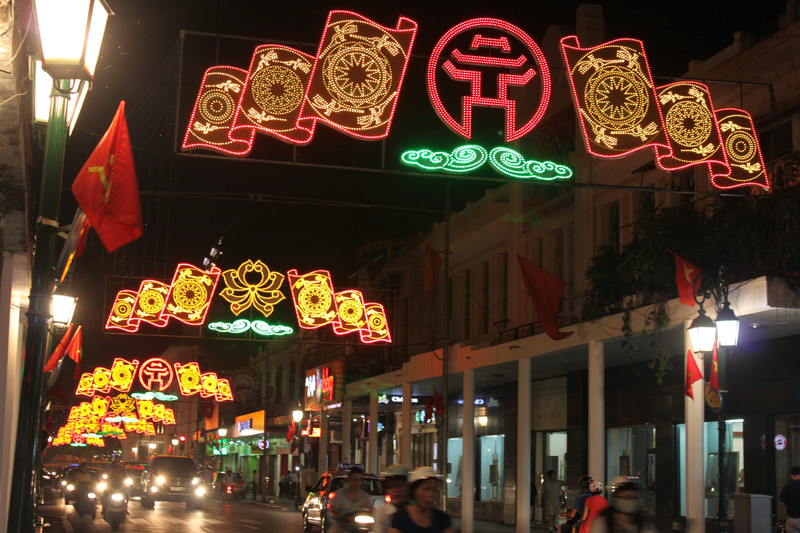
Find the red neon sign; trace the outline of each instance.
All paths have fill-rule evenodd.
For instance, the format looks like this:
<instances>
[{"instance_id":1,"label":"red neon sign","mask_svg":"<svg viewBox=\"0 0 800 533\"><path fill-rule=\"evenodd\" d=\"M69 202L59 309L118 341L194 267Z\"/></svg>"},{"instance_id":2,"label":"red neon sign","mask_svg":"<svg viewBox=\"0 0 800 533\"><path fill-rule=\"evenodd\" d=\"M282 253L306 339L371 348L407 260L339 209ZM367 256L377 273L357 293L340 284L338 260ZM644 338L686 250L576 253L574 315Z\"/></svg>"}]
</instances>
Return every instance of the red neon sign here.
<instances>
[{"instance_id":1,"label":"red neon sign","mask_svg":"<svg viewBox=\"0 0 800 533\"><path fill-rule=\"evenodd\" d=\"M472 137L472 113L475 106L504 108L506 116L505 141L515 141L530 132L541 119L546 110L551 92L551 83L549 69L544 55L531 37L517 26L495 18L476 18L461 23L452 28L439 40L431 54L427 70L427 83L429 96L437 114L455 132L468 139ZM461 121L457 120L441 99L440 90L447 82L443 72L453 81L470 83L469 95L462 96L460 109ZM524 106L517 106L521 99L509 97L513 94L526 98L531 92L534 79L538 81L539 102L531 116L522 118L524 122L518 126L518 113ZM493 94L487 96L481 82L488 72L496 73L497 84ZM463 50L452 44L454 40L461 42L460 35L473 31L468 51Z\"/></svg>"},{"instance_id":2,"label":"red neon sign","mask_svg":"<svg viewBox=\"0 0 800 533\"><path fill-rule=\"evenodd\" d=\"M139 371L139 381L144 388L149 391L156 387L155 391L164 391L170 386L174 378L174 374L171 366L164 359L158 358L153 358L145 361L142 365Z\"/></svg>"}]
</instances>

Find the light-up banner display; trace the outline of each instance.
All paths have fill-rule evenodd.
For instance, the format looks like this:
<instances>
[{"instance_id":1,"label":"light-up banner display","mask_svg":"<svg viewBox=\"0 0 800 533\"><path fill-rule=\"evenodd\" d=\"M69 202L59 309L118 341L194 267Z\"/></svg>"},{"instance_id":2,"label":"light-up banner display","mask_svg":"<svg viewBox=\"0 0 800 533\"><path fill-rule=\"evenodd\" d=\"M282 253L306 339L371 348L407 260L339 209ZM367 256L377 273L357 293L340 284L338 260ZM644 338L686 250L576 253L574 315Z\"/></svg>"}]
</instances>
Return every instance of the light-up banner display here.
<instances>
[{"instance_id":1,"label":"light-up banner display","mask_svg":"<svg viewBox=\"0 0 800 533\"><path fill-rule=\"evenodd\" d=\"M344 383L343 360L339 359L326 365L315 368L306 372L304 387L305 391L305 397L304 406L305 410L318 410L323 406L332 403L337 402L342 400L344 391Z\"/></svg>"},{"instance_id":2,"label":"light-up banner display","mask_svg":"<svg viewBox=\"0 0 800 533\"><path fill-rule=\"evenodd\" d=\"M676 170L695 165L707 165L713 186L723 189L745 186L753 186L771 190L751 116L745 111L734 109L714 110L708 87L698 82L681 82L655 87L642 42L634 39L618 39L590 48L581 48L577 36L568 36L561 39L561 47L573 96L587 151L597 157L621 157L647 147L654 149L658 166L663 170Z\"/></svg>"},{"instance_id":3,"label":"light-up banner display","mask_svg":"<svg viewBox=\"0 0 800 533\"><path fill-rule=\"evenodd\" d=\"M205 148L232 155L246 155L250 151L255 133L264 133L294 144L305 144L312 140L316 123L321 122L348 135L362 139L382 139L388 134L417 30L416 22L401 16L394 28L384 27L356 13L336 10L328 14L316 57L285 46L267 44L255 48L248 71L228 66L215 66L206 70L181 149Z\"/></svg>"},{"instance_id":4,"label":"light-up banner display","mask_svg":"<svg viewBox=\"0 0 800 533\"><path fill-rule=\"evenodd\" d=\"M128 361L121 358L116 358L110 370L99 366L91 373L81 374L75 395L94 396L98 393L108 394L112 389L128 393L136 377L143 388L155 394L165 392L176 379L181 396L190 396L199 393L202 398L213 398L218 402L234 400L229 380L220 378L213 372L202 373L197 362L171 364L160 358L151 358L140 364L138 360ZM153 402L149 399L136 399L137 402Z\"/></svg>"}]
</instances>

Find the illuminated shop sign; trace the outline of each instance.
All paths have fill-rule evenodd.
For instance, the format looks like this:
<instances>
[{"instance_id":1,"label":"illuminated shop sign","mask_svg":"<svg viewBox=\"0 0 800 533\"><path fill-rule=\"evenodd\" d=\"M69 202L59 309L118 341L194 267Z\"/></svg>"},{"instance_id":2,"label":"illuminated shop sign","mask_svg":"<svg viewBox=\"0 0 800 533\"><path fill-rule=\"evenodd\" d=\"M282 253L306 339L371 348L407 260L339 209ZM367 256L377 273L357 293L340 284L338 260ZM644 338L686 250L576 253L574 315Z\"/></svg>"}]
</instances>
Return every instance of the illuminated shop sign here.
<instances>
[{"instance_id":1,"label":"illuminated shop sign","mask_svg":"<svg viewBox=\"0 0 800 533\"><path fill-rule=\"evenodd\" d=\"M301 436L303 436L315 438L319 438L321 435L321 427L314 427L310 429L306 427L301 429Z\"/></svg>"},{"instance_id":2,"label":"illuminated shop sign","mask_svg":"<svg viewBox=\"0 0 800 533\"><path fill-rule=\"evenodd\" d=\"M487 399L481 398L475 398L474 405L480 406L493 407L499 407L500 403L497 399L491 397ZM459 405L463 405L463 399L458 399L457 402Z\"/></svg>"},{"instance_id":3,"label":"illuminated shop sign","mask_svg":"<svg viewBox=\"0 0 800 533\"><path fill-rule=\"evenodd\" d=\"M324 366L318 367L307 371L305 379L305 410L314 410L333 402L340 402L343 395L343 360L339 359Z\"/></svg>"},{"instance_id":4,"label":"illuminated shop sign","mask_svg":"<svg viewBox=\"0 0 800 533\"><path fill-rule=\"evenodd\" d=\"M234 437L244 437L264 433L264 425L265 411L259 411L239 416L235 420L235 428Z\"/></svg>"},{"instance_id":5,"label":"illuminated shop sign","mask_svg":"<svg viewBox=\"0 0 800 533\"><path fill-rule=\"evenodd\" d=\"M378 404L388 404L390 403L395 404L401 404L403 401L403 396L399 395L390 395L383 394L378 396ZM421 400L417 397L411 397L411 404L418 404Z\"/></svg>"}]
</instances>

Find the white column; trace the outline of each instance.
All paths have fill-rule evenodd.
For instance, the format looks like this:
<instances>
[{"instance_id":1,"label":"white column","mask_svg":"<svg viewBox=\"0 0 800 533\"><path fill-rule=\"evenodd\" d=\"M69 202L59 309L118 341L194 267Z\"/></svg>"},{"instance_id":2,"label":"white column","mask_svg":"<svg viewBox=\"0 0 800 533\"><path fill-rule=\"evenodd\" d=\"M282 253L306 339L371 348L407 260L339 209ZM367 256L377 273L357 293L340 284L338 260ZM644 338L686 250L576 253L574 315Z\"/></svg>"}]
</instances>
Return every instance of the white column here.
<instances>
[{"instance_id":1,"label":"white column","mask_svg":"<svg viewBox=\"0 0 800 533\"><path fill-rule=\"evenodd\" d=\"M412 465L411 450L411 433L412 423L411 408L412 388L410 383L403 383L403 400L401 410L401 423L400 448L400 463L410 468L420 465Z\"/></svg>"},{"instance_id":2,"label":"white column","mask_svg":"<svg viewBox=\"0 0 800 533\"><path fill-rule=\"evenodd\" d=\"M703 447L704 439L704 401L703 380L698 380L692 385L693 399L684 394L686 431L685 430L686 462L686 507L687 533L705 533L704 503L704 481L703 477L705 472ZM686 320L684 324L684 349L687 357L694 357L688 331L690 321ZM684 373L686 370L688 358L684 360ZM702 360L696 365L702 369Z\"/></svg>"},{"instance_id":3,"label":"white column","mask_svg":"<svg viewBox=\"0 0 800 533\"><path fill-rule=\"evenodd\" d=\"M328 463L328 446L329 440L328 419L326 410L323 407L320 411L320 427L321 433L319 441L318 473L321 475L323 473L329 468Z\"/></svg>"},{"instance_id":4,"label":"white column","mask_svg":"<svg viewBox=\"0 0 800 533\"><path fill-rule=\"evenodd\" d=\"M462 465L462 496L461 533L474 533L474 508L475 472L474 466L475 460L475 442L474 411L475 391L474 370L464 370L463 382L462 431L462 452L463 456Z\"/></svg>"},{"instance_id":5,"label":"white column","mask_svg":"<svg viewBox=\"0 0 800 533\"><path fill-rule=\"evenodd\" d=\"M343 399L342 418L342 463L351 463L352 429L352 399Z\"/></svg>"},{"instance_id":6,"label":"white column","mask_svg":"<svg viewBox=\"0 0 800 533\"><path fill-rule=\"evenodd\" d=\"M377 391L370 391L369 422L369 432L368 459L366 467L368 472L378 474L378 395Z\"/></svg>"},{"instance_id":7,"label":"white column","mask_svg":"<svg viewBox=\"0 0 800 533\"><path fill-rule=\"evenodd\" d=\"M609 482L605 478L605 415L604 402L605 398L604 391L604 346L601 342L590 340L588 344L588 440L590 444L588 448L588 474L595 479Z\"/></svg>"},{"instance_id":8,"label":"white column","mask_svg":"<svg viewBox=\"0 0 800 533\"><path fill-rule=\"evenodd\" d=\"M531 361L528 357L518 360L518 395L517 418L517 467L516 476L517 480L516 493L516 533L530 533L530 526L531 518L530 514L531 456Z\"/></svg>"}]
</instances>

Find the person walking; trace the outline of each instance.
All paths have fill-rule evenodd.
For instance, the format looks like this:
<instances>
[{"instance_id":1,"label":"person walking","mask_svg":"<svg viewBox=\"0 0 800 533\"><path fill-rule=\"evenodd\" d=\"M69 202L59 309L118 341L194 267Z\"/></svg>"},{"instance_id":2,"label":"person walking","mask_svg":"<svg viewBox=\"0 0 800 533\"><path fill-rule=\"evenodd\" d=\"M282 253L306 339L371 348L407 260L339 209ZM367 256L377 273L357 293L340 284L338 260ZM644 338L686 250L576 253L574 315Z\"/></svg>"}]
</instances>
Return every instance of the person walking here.
<instances>
[{"instance_id":1,"label":"person walking","mask_svg":"<svg viewBox=\"0 0 800 533\"><path fill-rule=\"evenodd\" d=\"M785 526L785 533L800 533L800 466L795 466L790 469L790 475L791 481L782 488L779 500L781 504L786 507L787 515Z\"/></svg>"},{"instance_id":2,"label":"person walking","mask_svg":"<svg viewBox=\"0 0 800 533\"><path fill-rule=\"evenodd\" d=\"M561 512L562 504L561 495L562 497L561 488L564 484L556 478L556 474L554 470L549 470L546 474L542 487L542 506L544 514L544 521L549 527L551 532L556 531L556 521Z\"/></svg>"}]
</instances>

